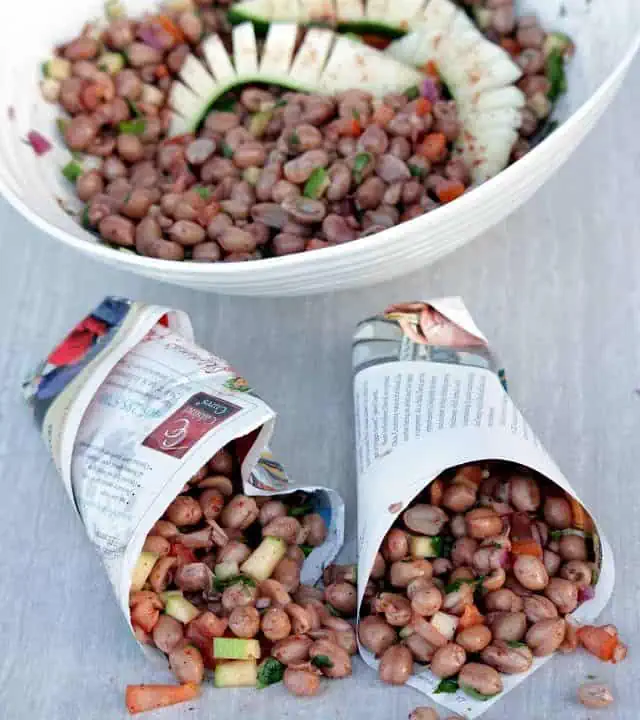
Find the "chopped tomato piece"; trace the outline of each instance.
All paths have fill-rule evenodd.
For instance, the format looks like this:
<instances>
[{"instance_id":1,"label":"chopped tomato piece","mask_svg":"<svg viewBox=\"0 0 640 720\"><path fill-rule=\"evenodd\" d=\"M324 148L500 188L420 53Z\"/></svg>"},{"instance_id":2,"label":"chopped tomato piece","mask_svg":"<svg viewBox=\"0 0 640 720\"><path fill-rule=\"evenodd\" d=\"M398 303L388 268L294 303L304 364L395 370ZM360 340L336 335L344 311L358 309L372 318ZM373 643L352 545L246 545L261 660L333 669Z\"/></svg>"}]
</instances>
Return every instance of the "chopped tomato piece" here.
<instances>
[{"instance_id":1,"label":"chopped tomato piece","mask_svg":"<svg viewBox=\"0 0 640 720\"><path fill-rule=\"evenodd\" d=\"M612 661L619 642L617 634L612 634L603 628L592 626L584 626L578 630L578 638L583 647L589 652L604 661Z\"/></svg>"},{"instance_id":2,"label":"chopped tomato piece","mask_svg":"<svg viewBox=\"0 0 640 720\"><path fill-rule=\"evenodd\" d=\"M432 104L430 100L426 97L422 97L416 100L416 114L422 117L427 115L431 112L432 108Z\"/></svg>"},{"instance_id":3,"label":"chopped tomato piece","mask_svg":"<svg viewBox=\"0 0 640 720\"><path fill-rule=\"evenodd\" d=\"M474 604L466 606L460 618L457 628L458 630L462 630L477 625L485 624L484 623L485 618Z\"/></svg>"},{"instance_id":4,"label":"chopped tomato piece","mask_svg":"<svg viewBox=\"0 0 640 720\"><path fill-rule=\"evenodd\" d=\"M166 32L173 36L177 43L180 44L184 43L185 39L184 34L178 25L169 17L165 15L160 15L156 18L158 22Z\"/></svg>"},{"instance_id":5,"label":"chopped tomato piece","mask_svg":"<svg viewBox=\"0 0 640 720\"><path fill-rule=\"evenodd\" d=\"M521 47L519 43L515 39L506 37L502 39L500 43L501 47L508 52L511 56L517 56L521 51Z\"/></svg>"},{"instance_id":6,"label":"chopped tomato piece","mask_svg":"<svg viewBox=\"0 0 640 720\"><path fill-rule=\"evenodd\" d=\"M173 543L171 547L169 555L178 558L178 564L181 565L197 562L197 559L193 551L180 543Z\"/></svg>"},{"instance_id":7,"label":"chopped tomato piece","mask_svg":"<svg viewBox=\"0 0 640 720\"><path fill-rule=\"evenodd\" d=\"M418 149L418 154L435 163L443 159L447 148L447 141L446 136L442 133L429 133L424 139Z\"/></svg>"},{"instance_id":8,"label":"chopped tomato piece","mask_svg":"<svg viewBox=\"0 0 640 720\"><path fill-rule=\"evenodd\" d=\"M438 187L437 192L438 197L441 203L448 203L463 195L465 191L465 187L462 182L450 180L443 183Z\"/></svg>"},{"instance_id":9,"label":"chopped tomato piece","mask_svg":"<svg viewBox=\"0 0 640 720\"><path fill-rule=\"evenodd\" d=\"M539 559L543 559L543 550L541 546L537 541L532 539L533 540L516 540L512 541L511 553L515 555L528 555L536 557Z\"/></svg>"}]
</instances>

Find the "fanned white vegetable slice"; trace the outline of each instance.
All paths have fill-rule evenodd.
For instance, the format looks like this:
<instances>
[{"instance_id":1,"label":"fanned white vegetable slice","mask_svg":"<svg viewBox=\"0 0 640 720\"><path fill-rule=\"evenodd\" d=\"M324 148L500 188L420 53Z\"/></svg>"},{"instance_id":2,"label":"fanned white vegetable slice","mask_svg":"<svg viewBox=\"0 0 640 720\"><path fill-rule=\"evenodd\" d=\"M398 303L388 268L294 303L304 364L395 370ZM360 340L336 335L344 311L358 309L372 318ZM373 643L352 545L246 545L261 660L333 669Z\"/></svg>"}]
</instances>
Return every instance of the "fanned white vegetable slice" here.
<instances>
[{"instance_id":1,"label":"fanned white vegetable slice","mask_svg":"<svg viewBox=\"0 0 640 720\"><path fill-rule=\"evenodd\" d=\"M275 23L270 26L264 46L259 70L259 74L265 78L283 76L288 76L291 65L297 38L298 26L290 23Z\"/></svg>"},{"instance_id":2,"label":"fanned white vegetable slice","mask_svg":"<svg viewBox=\"0 0 640 720\"><path fill-rule=\"evenodd\" d=\"M253 24L249 22L234 27L232 36L233 42L235 69L239 76L252 76L257 74L258 70L258 58L256 38Z\"/></svg>"},{"instance_id":3,"label":"fanned white vegetable slice","mask_svg":"<svg viewBox=\"0 0 640 720\"><path fill-rule=\"evenodd\" d=\"M427 4L422 14L421 23L421 27L432 32L445 34L449 32L454 21L456 14L461 11L449 0L430 0Z\"/></svg>"},{"instance_id":4,"label":"fanned white vegetable slice","mask_svg":"<svg viewBox=\"0 0 640 720\"><path fill-rule=\"evenodd\" d=\"M363 3L362 0L336 0L336 11L338 22L345 22L362 20L365 16Z\"/></svg>"},{"instance_id":5,"label":"fanned white vegetable slice","mask_svg":"<svg viewBox=\"0 0 640 720\"><path fill-rule=\"evenodd\" d=\"M386 25L397 27L398 29L406 31L413 27L418 20L423 16L425 8L425 0L391 0L385 12L376 16L370 15L367 7L367 16L379 20Z\"/></svg>"},{"instance_id":6,"label":"fanned white vegetable slice","mask_svg":"<svg viewBox=\"0 0 640 720\"><path fill-rule=\"evenodd\" d=\"M185 60L179 74L180 77L186 86L192 90L195 95L205 98L214 92L217 84L215 79L198 59L194 55L189 55Z\"/></svg>"},{"instance_id":7,"label":"fanned white vegetable slice","mask_svg":"<svg viewBox=\"0 0 640 720\"><path fill-rule=\"evenodd\" d=\"M513 84L509 86L493 89L481 93L477 93L470 98L465 98L457 103L461 111L474 112L488 111L509 108L522 109L526 103L526 98L523 92Z\"/></svg>"},{"instance_id":8,"label":"fanned white vegetable slice","mask_svg":"<svg viewBox=\"0 0 640 720\"><path fill-rule=\"evenodd\" d=\"M315 87L320 83L320 78L327 62L335 36L333 32L327 29L311 28L307 32L304 40L293 62L290 73L291 78L303 85Z\"/></svg>"},{"instance_id":9,"label":"fanned white vegetable slice","mask_svg":"<svg viewBox=\"0 0 640 720\"><path fill-rule=\"evenodd\" d=\"M203 103L202 97L198 95L181 83L176 81L172 86L169 99L171 107L178 113L187 119L196 116L201 111Z\"/></svg>"},{"instance_id":10,"label":"fanned white vegetable slice","mask_svg":"<svg viewBox=\"0 0 640 720\"><path fill-rule=\"evenodd\" d=\"M521 76L521 70L513 61L507 52L487 40L473 47L458 64L454 63L438 64L444 79L450 87L455 87L452 91L457 99L467 98L481 92L514 84Z\"/></svg>"},{"instance_id":11,"label":"fanned white vegetable slice","mask_svg":"<svg viewBox=\"0 0 640 720\"><path fill-rule=\"evenodd\" d=\"M505 127L514 129L518 129L521 125L522 115L521 110L513 108L501 108L493 110L471 112L460 115L463 119L465 128L474 131L486 128L496 128Z\"/></svg>"},{"instance_id":12,"label":"fanned white vegetable slice","mask_svg":"<svg viewBox=\"0 0 640 720\"><path fill-rule=\"evenodd\" d=\"M367 19L378 21L387 17L388 15L388 9L390 4L392 5L396 0L369 0L365 4L365 14ZM424 0L421 1L424 5Z\"/></svg>"},{"instance_id":13,"label":"fanned white vegetable slice","mask_svg":"<svg viewBox=\"0 0 640 720\"><path fill-rule=\"evenodd\" d=\"M339 36L336 42L326 67L320 78L322 88L331 93L338 93L354 87L371 92L375 95L380 96L393 91L401 91L417 84L424 78L419 72L361 43L356 42L344 36Z\"/></svg>"},{"instance_id":14,"label":"fanned white vegetable slice","mask_svg":"<svg viewBox=\"0 0 640 720\"><path fill-rule=\"evenodd\" d=\"M391 43L385 52L386 55L390 56L407 65L414 66L419 66L423 64L430 58L428 56L425 60L419 61L422 56L422 50L421 45L423 42L423 32L412 32Z\"/></svg>"},{"instance_id":15,"label":"fanned white vegetable slice","mask_svg":"<svg viewBox=\"0 0 640 720\"><path fill-rule=\"evenodd\" d=\"M189 132L191 128L190 128L188 120L176 112L172 112L171 115L169 129L169 136L173 137L185 134Z\"/></svg>"},{"instance_id":16,"label":"fanned white vegetable slice","mask_svg":"<svg viewBox=\"0 0 640 720\"><path fill-rule=\"evenodd\" d=\"M291 22L298 22L300 14L299 6L304 3L304 0L271 0L272 4L272 12L270 20L276 22L284 21Z\"/></svg>"},{"instance_id":17,"label":"fanned white vegetable slice","mask_svg":"<svg viewBox=\"0 0 640 720\"><path fill-rule=\"evenodd\" d=\"M475 183L481 183L498 174L508 164L512 149L518 137L517 130L506 127L482 130L477 133L465 131L459 146L463 158L471 170L471 174Z\"/></svg>"},{"instance_id":18,"label":"fanned white vegetable slice","mask_svg":"<svg viewBox=\"0 0 640 720\"><path fill-rule=\"evenodd\" d=\"M229 56L220 37L216 34L212 34L203 42L202 47L206 61L212 73L220 84L231 82L236 78L236 72Z\"/></svg>"},{"instance_id":19,"label":"fanned white vegetable slice","mask_svg":"<svg viewBox=\"0 0 640 720\"><path fill-rule=\"evenodd\" d=\"M455 15L452 24L447 34L442 35L437 50L438 62L447 66L454 64L464 65L464 59L469 52L476 46L487 41L464 12L458 11Z\"/></svg>"}]
</instances>

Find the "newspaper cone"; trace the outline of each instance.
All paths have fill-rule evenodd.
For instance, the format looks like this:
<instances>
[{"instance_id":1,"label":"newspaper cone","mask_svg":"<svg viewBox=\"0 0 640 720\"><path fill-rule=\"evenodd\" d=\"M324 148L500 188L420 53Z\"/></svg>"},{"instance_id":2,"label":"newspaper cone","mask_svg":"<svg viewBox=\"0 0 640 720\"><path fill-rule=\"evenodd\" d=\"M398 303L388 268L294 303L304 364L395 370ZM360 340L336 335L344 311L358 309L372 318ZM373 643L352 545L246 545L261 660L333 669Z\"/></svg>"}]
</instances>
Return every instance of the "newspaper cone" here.
<instances>
[{"instance_id":1,"label":"newspaper cone","mask_svg":"<svg viewBox=\"0 0 640 720\"><path fill-rule=\"evenodd\" d=\"M458 465L487 460L508 460L540 473L579 501L577 494L536 437L504 389L486 339L474 323L460 299L452 298L395 306L382 315L362 322L356 332L353 349L355 422L358 485L359 613L366 583L384 536L409 503L443 471ZM505 691L486 701L474 700L460 691L451 694L433 693L441 679L417 665L409 684L455 713L471 719L477 717L551 658L536 658L530 672L518 675L502 675ZM594 536L600 540L600 571L594 598L582 604L571 616L578 623L591 623L607 604L614 586L614 562L610 546L596 525ZM360 646L361 657L374 669L378 663L371 653Z\"/></svg>"},{"instance_id":2,"label":"newspaper cone","mask_svg":"<svg viewBox=\"0 0 640 720\"><path fill-rule=\"evenodd\" d=\"M128 600L132 573L148 532L191 477L219 450L231 441L242 439L241 474L246 495L287 494L301 489L290 482L281 465L274 460L268 449L276 413L252 392L249 386L228 364L195 344L191 324L185 313L117 298L108 298L76 327L24 383L23 389L68 494L102 560L131 630ZM303 567L302 582L314 583L338 552L343 542L344 504L336 492L326 488L304 487L314 497L315 511L323 516L329 529L326 543L312 551ZM150 657L165 658L161 653L143 647Z\"/></svg>"}]
</instances>

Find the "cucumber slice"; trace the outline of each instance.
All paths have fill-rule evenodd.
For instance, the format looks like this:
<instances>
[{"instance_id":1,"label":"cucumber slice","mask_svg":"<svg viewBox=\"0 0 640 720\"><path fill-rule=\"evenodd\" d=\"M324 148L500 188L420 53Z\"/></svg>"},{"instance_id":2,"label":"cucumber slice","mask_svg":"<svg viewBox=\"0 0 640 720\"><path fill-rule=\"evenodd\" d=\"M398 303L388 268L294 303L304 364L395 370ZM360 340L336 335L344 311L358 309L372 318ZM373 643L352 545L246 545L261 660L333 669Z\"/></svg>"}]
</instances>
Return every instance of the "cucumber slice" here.
<instances>
[{"instance_id":1,"label":"cucumber slice","mask_svg":"<svg viewBox=\"0 0 640 720\"><path fill-rule=\"evenodd\" d=\"M200 97L209 95L215 92L217 85L216 81L204 64L193 55L189 55L186 59L180 72L179 76L185 85L192 90L195 95Z\"/></svg>"},{"instance_id":2,"label":"cucumber slice","mask_svg":"<svg viewBox=\"0 0 640 720\"><path fill-rule=\"evenodd\" d=\"M287 75L292 64L298 29L296 25L288 23L276 23L270 26L266 39L259 71L263 77L275 77Z\"/></svg>"},{"instance_id":3,"label":"cucumber slice","mask_svg":"<svg viewBox=\"0 0 640 720\"><path fill-rule=\"evenodd\" d=\"M182 623L187 624L200 614L200 610L191 603L186 598L176 595L174 595L167 598L165 606L165 613Z\"/></svg>"},{"instance_id":4,"label":"cucumber slice","mask_svg":"<svg viewBox=\"0 0 640 720\"><path fill-rule=\"evenodd\" d=\"M148 578L155 564L159 558L159 555L149 552L142 552L137 562L132 574L131 591L138 591L142 589Z\"/></svg>"},{"instance_id":5,"label":"cucumber slice","mask_svg":"<svg viewBox=\"0 0 640 720\"><path fill-rule=\"evenodd\" d=\"M260 643L254 639L228 638L221 637L213 639L213 654L215 659L232 660L255 660L260 659L261 655Z\"/></svg>"},{"instance_id":6,"label":"cucumber slice","mask_svg":"<svg viewBox=\"0 0 640 720\"><path fill-rule=\"evenodd\" d=\"M216 578L223 581L227 580L238 575L239 573L239 567L237 563L229 561L230 562L225 562L219 563L215 566L214 571Z\"/></svg>"},{"instance_id":7,"label":"cucumber slice","mask_svg":"<svg viewBox=\"0 0 640 720\"><path fill-rule=\"evenodd\" d=\"M170 590L172 591L167 591L160 593L160 598L165 606L170 597L183 597L183 592L180 590Z\"/></svg>"},{"instance_id":8,"label":"cucumber slice","mask_svg":"<svg viewBox=\"0 0 640 720\"><path fill-rule=\"evenodd\" d=\"M214 685L218 688L241 687L255 687L257 683L257 665L255 661L245 660L247 661L232 661L217 664L214 675Z\"/></svg>"},{"instance_id":9,"label":"cucumber slice","mask_svg":"<svg viewBox=\"0 0 640 720\"><path fill-rule=\"evenodd\" d=\"M363 4L361 0L336 0L336 10L338 22L342 25L363 20L365 16Z\"/></svg>"},{"instance_id":10,"label":"cucumber slice","mask_svg":"<svg viewBox=\"0 0 640 720\"><path fill-rule=\"evenodd\" d=\"M370 0L366 3L365 12L367 20L377 21L381 18L388 17L388 9L393 0Z\"/></svg>"},{"instance_id":11,"label":"cucumber slice","mask_svg":"<svg viewBox=\"0 0 640 720\"><path fill-rule=\"evenodd\" d=\"M361 43L357 43L343 36L339 36L319 81L326 92L337 93L354 87L368 91L377 96L382 96L393 91L403 91L407 88L418 84L422 78L421 74L413 69L387 56L385 63L381 62L382 53Z\"/></svg>"},{"instance_id":12,"label":"cucumber slice","mask_svg":"<svg viewBox=\"0 0 640 720\"><path fill-rule=\"evenodd\" d=\"M439 632L449 640L452 640L455 635L456 629L459 621L457 617L441 612L437 612L432 618L431 623Z\"/></svg>"},{"instance_id":13,"label":"cucumber slice","mask_svg":"<svg viewBox=\"0 0 640 720\"><path fill-rule=\"evenodd\" d=\"M233 43L235 68L238 75L249 77L258 73L258 55L256 39L254 29L252 23L245 23L234 28L232 36Z\"/></svg>"},{"instance_id":14,"label":"cucumber slice","mask_svg":"<svg viewBox=\"0 0 640 720\"><path fill-rule=\"evenodd\" d=\"M489 90L462 101L458 101L459 110L466 112L480 112L511 108L514 109L520 109L524 107L526 103L526 99L523 93L515 86L506 87Z\"/></svg>"},{"instance_id":15,"label":"cucumber slice","mask_svg":"<svg viewBox=\"0 0 640 720\"><path fill-rule=\"evenodd\" d=\"M298 25L281 23L270 26L265 43L261 61L258 57L255 33L251 22L234 27L233 36L235 69L218 35L212 35L204 42L204 53L209 67L194 56L188 56L180 73L180 80L173 84L169 97L172 114L170 132L172 136L193 132L216 101L232 89L251 83L268 83L303 92L318 92L333 94L354 87L370 91L375 95L383 95L389 92L401 92L419 82L422 76L419 72L376 50L325 29L309 29L297 53Z\"/></svg>"},{"instance_id":16,"label":"cucumber slice","mask_svg":"<svg viewBox=\"0 0 640 720\"><path fill-rule=\"evenodd\" d=\"M208 37L202 44L204 55L210 70L220 84L233 81L236 77L236 72L222 41L218 35L214 34Z\"/></svg>"},{"instance_id":17,"label":"cucumber slice","mask_svg":"<svg viewBox=\"0 0 640 720\"><path fill-rule=\"evenodd\" d=\"M390 27L397 28L406 32L413 27L419 22L424 14L425 4L425 0L402 0L402 2L393 2L389 3L386 14L384 12L378 15L378 18L387 18L387 22Z\"/></svg>"},{"instance_id":18,"label":"cucumber slice","mask_svg":"<svg viewBox=\"0 0 640 720\"><path fill-rule=\"evenodd\" d=\"M259 546L241 566L241 572L259 582L261 582L271 577L276 567L285 555L287 550L287 545L281 538L269 537L264 538Z\"/></svg>"},{"instance_id":19,"label":"cucumber slice","mask_svg":"<svg viewBox=\"0 0 640 720\"><path fill-rule=\"evenodd\" d=\"M410 541L410 553L413 558L421 558L438 557L439 554L433 537L419 536L411 536Z\"/></svg>"},{"instance_id":20,"label":"cucumber slice","mask_svg":"<svg viewBox=\"0 0 640 720\"><path fill-rule=\"evenodd\" d=\"M319 85L321 75L324 69L332 47L335 36L333 32L325 29L309 29L291 68L291 75L297 79L301 84L309 87Z\"/></svg>"}]
</instances>

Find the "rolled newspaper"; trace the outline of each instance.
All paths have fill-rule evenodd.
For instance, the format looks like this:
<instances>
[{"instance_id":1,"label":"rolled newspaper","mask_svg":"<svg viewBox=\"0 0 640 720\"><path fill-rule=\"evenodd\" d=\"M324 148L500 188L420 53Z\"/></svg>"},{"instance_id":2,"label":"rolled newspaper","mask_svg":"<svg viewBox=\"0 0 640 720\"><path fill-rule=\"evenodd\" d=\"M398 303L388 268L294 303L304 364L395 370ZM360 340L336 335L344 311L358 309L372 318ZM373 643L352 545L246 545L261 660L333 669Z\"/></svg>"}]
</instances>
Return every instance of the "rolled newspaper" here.
<instances>
[{"instance_id":1,"label":"rolled newspaper","mask_svg":"<svg viewBox=\"0 0 640 720\"><path fill-rule=\"evenodd\" d=\"M541 474L581 503L576 492L543 447L507 393L486 339L477 327L460 299L451 298L394 306L381 315L361 322L355 335L353 353L355 419L358 489L358 579L358 615L361 609L365 587L383 538L412 500L446 470L460 465L489 460L509 461ZM473 699L460 690L449 694L433 693L441 681L427 669L416 669L408 683L457 714L475 719L551 658L535 658L532 668L524 674L502 676L504 691L485 701ZM608 602L614 586L614 563L611 547L595 524L594 544L599 550L599 574L593 598L580 605L570 617L579 623L591 623ZM360 653L367 664L374 668L379 664L373 654L361 646Z\"/></svg>"},{"instance_id":2,"label":"rolled newspaper","mask_svg":"<svg viewBox=\"0 0 640 720\"><path fill-rule=\"evenodd\" d=\"M276 414L226 362L196 345L190 320L183 312L118 298L107 298L62 341L26 380L22 388L71 501L100 556L130 628L129 601L132 574L148 532L187 483L219 450L235 439L245 495L286 495L302 489L291 482L280 464L272 456L268 449ZM301 582L314 583L338 552L343 542L344 504L334 490L318 487L303 487L313 498L314 511L322 515L329 530L325 544L312 550L303 567ZM142 646L148 656L163 659L161 652Z\"/></svg>"}]
</instances>

